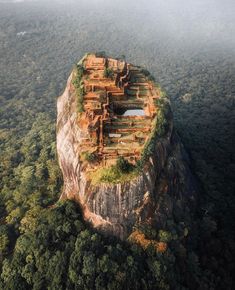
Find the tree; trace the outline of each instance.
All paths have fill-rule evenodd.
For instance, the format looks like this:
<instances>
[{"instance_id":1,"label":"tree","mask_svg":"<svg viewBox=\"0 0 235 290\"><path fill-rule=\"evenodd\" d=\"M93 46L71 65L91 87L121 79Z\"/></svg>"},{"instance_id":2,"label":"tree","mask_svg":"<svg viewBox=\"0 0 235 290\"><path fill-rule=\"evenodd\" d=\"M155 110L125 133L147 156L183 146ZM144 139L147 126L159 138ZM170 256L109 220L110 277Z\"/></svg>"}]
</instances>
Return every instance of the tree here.
<instances>
[{"instance_id":1,"label":"tree","mask_svg":"<svg viewBox=\"0 0 235 290\"><path fill-rule=\"evenodd\" d=\"M131 167L131 165L123 156L119 156L116 163L116 166L119 171L125 173L126 171L126 173L130 171Z\"/></svg>"},{"instance_id":2,"label":"tree","mask_svg":"<svg viewBox=\"0 0 235 290\"><path fill-rule=\"evenodd\" d=\"M105 67L104 72L104 78L108 78L113 79L114 75L113 69L111 68L109 68Z\"/></svg>"}]
</instances>

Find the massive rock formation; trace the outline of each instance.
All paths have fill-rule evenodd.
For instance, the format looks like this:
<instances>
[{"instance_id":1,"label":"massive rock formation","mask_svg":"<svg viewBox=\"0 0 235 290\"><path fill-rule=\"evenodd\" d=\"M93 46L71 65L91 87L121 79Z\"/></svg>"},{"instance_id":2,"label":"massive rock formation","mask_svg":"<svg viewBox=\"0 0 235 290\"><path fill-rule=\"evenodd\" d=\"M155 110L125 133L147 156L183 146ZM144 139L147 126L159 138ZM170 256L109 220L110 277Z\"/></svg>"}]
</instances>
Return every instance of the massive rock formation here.
<instances>
[{"instance_id":1,"label":"massive rock formation","mask_svg":"<svg viewBox=\"0 0 235 290\"><path fill-rule=\"evenodd\" d=\"M160 89L155 85L149 73L140 68L122 61L90 54L83 58L69 77L64 93L59 97L57 105L58 112L57 121L57 147L59 162L64 178L64 187L61 199L73 199L80 203L83 208L85 219L91 222L95 227L124 239L131 233L134 225L139 224L153 224L161 228L171 218L180 218L181 213L192 211L195 207L196 195L196 188L194 179L190 171L187 155L173 127L172 114L168 104L166 110L162 113L165 108L161 99L167 101ZM123 172L117 179L108 180L105 169L114 168L120 156L124 157L131 169L127 173ZM164 123L159 126L159 122Z\"/></svg>"}]
</instances>

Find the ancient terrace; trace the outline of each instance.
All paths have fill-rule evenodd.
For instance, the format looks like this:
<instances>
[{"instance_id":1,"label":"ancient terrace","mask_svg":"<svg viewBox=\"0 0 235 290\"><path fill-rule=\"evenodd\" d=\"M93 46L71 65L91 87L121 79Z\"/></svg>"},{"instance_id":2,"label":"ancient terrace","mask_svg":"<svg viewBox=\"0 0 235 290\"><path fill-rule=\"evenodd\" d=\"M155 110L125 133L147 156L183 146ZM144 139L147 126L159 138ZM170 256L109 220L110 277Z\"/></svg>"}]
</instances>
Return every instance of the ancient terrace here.
<instances>
[{"instance_id":1,"label":"ancient terrace","mask_svg":"<svg viewBox=\"0 0 235 290\"><path fill-rule=\"evenodd\" d=\"M82 60L83 74L82 81L84 88L83 104L84 112L80 114L78 122L82 133L82 139L80 151L86 153L95 155L102 166L114 164L119 156L122 156L130 162L134 164L139 159L145 143L149 137L153 124L153 119L156 115L155 99L159 97L152 82L150 82L140 68L120 60L94 56L96 55L88 55Z\"/></svg>"}]
</instances>

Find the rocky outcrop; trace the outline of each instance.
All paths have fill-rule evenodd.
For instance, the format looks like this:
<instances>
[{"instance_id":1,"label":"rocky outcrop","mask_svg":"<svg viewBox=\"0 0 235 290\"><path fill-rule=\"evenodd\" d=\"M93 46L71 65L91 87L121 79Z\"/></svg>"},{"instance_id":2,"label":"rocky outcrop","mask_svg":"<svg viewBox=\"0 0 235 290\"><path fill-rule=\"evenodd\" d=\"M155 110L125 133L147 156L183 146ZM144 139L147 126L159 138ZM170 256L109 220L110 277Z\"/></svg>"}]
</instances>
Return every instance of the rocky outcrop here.
<instances>
[{"instance_id":1,"label":"rocky outcrop","mask_svg":"<svg viewBox=\"0 0 235 290\"><path fill-rule=\"evenodd\" d=\"M130 181L114 184L101 183L97 185L92 185L85 173L85 164L81 162L79 152L81 137L83 133L78 124L76 98L71 80L72 74L68 80L64 93L59 98L57 104L58 115L57 118L57 148L60 167L62 171L64 180L64 187L61 199L73 199L80 203L84 211L84 216L86 220L91 222L95 227L124 239L131 233L134 225L140 223L155 223L156 226L163 227L167 220L173 217L177 218L178 212L191 211L194 209L196 200L196 185L193 177L190 171L187 155L178 137L173 128L173 121L171 112L168 115L168 122L167 131L164 137L159 137L156 142L154 148L153 153L147 161L141 173Z\"/></svg>"}]
</instances>

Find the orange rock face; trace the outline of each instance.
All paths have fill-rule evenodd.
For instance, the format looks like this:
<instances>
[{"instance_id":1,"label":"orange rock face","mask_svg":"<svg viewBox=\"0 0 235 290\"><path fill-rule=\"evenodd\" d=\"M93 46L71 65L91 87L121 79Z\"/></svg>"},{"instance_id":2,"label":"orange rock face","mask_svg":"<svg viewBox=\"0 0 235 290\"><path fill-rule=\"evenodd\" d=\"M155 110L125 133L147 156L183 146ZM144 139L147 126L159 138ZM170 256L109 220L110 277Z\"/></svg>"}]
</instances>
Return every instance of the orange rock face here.
<instances>
[{"instance_id":1,"label":"orange rock face","mask_svg":"<svg viewBox=\"0 0 235 290\"><path fill-rule=\"evenodd\" d=\"M123 156L130 162L134 164L140 157L141 152L152 128L152 122L156 114L156 107L155 100L159 97L159 93L152 83L142 72L140 68L119 60L108 58L97 57L94 55L88 55L83 61L83 74L82 81L84 85L83 107L84 111L79 118L78 124L82 131L86 132L80 146L80 151L83 152L97 154L99 165L104 166L114 164L119 156Z\"/></svg>"}]
</instances>

